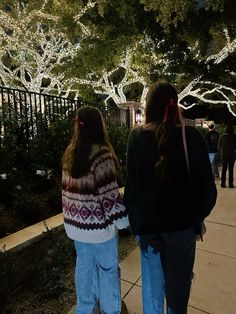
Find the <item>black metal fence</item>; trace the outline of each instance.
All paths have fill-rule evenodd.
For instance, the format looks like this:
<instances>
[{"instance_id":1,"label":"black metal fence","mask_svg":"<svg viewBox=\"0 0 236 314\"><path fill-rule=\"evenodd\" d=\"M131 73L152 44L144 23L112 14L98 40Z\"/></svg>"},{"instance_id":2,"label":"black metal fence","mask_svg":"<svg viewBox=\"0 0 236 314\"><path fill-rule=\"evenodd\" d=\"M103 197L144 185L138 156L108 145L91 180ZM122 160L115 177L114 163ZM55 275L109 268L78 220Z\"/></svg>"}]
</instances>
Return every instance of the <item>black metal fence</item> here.
<instances>
[{"instance_id":1,"label":"black metal fence","mask_svg":"<svg viewBox=\"0 0 236 314\"><path fill-rule=\"evenodd\" d=\"M83 105L90 105L95 106L94 104L88 103L81 100L77 100L37 93L3 87L0 86L0 136L2 138L6 134L9 129L20 130L25 133L25 136L29 139L33 139L38 134L39 128L43 121L46 126L50 126L50 124L58 118L71 118L74 116L76 109ZM120 126L124 125L129 126L129 115L126 109L104 107L106 105L96 105L102 112L106 125L114 124Z\"/></svg>"},{"instance_id":2,"label":"black metal fence","mask_svg":"<svg viewBox=\"0 0 236 314\"><path fill-rule=\"evenodd\" d=\"M106 125L129 126L130 117L128 109L121 109L117 107L111 108L104 105L97 105L86 102L79 99L77 100L49 95L30 92L16 89L12 89L0 86L0 170L10 168L20 164L26 165L33 161L39 164L52 164L56 155L58 160L68 140L76 110L83 105L95 106L99 108L103 115Z\"/></svg>"}]
</instances>

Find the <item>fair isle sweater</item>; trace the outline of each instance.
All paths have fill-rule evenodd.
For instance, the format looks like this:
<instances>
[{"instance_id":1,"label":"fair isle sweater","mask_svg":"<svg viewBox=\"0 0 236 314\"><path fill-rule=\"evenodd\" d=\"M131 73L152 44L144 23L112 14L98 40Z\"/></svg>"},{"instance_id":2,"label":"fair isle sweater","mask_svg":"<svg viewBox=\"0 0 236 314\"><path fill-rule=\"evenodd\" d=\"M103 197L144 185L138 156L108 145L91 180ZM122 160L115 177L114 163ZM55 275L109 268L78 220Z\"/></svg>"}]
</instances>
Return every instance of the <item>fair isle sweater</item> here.
<instances>
[{"instance_id":1,"label":"fair isle sweater","mask_svg":"<svg viewBox=\"0 0 236 314\"><path fill-rule=\"evenodd\" d=\"M99 243L107 241L114 237L118 229L126 228L129 224L126 210L119 193L119 189L115 176L116 170L115 163L111 154L106 146L93 145L90 158L90 170L86 175L77 179L73 178L64 171L62 174L62 203L65 229L68 237L74 240L87 243Z\"/></svg>"}]
</instances>

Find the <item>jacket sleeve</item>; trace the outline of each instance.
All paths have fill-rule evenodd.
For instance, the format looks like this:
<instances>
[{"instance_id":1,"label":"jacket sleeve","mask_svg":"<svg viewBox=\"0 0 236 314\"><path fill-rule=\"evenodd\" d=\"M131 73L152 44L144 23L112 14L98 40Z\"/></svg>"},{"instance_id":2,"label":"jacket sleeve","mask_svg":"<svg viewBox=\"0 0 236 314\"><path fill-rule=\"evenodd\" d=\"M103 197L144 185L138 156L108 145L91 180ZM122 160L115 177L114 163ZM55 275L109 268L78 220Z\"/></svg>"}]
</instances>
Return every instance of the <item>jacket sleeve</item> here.
<instances>
[{"instance_id":1,"label":"jacket sleeve","mask_svg":"<svg viewBox=\"0 0 236 314\"><path fill-rule=\"evenodd\" d=\"M109 223L115 225L119 229L123 229L129 226L127 211L123 203L123 201L120 195L119 188L116 179L116 168L114 160L111 153L105 153L95 161L94 171L95 183L95 189L105 216Z\"/></svg>"},{"instance_id":2,"label":"jacket sleeve","mask_svg":"<svg viewBox=\"0 0 236 314\"><path fill-rule=\"evenodd\" d=\"M189 150L189 158L191 174L191 183L193 191L194 198L192 201L195 206L196 210L196 214L201 221L210 214L215 205L217 196L217 192L215 183L209 158L208 150L206 142L204 138L198 130L194 128L190 128L187 137L187 139Z\"/></svg>"}]
</instances>

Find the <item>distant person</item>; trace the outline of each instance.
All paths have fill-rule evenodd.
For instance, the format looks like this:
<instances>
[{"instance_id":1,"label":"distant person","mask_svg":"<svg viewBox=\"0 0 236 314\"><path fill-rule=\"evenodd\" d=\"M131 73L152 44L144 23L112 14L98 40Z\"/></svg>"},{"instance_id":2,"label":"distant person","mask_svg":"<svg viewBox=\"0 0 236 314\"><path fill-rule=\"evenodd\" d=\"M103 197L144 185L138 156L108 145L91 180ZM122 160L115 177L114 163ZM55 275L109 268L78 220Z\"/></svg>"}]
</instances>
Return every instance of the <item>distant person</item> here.
<instances>
[{"instance_id":1,"label":"distant person","mask_svg":"<svg viewBox=\"0 0 236 314\"><path fill-rule=\"evenodd\" d=\"M166 82L158 82L151 85L146 98L146 120L145 124L133 130L129 136L127 156L127 182L125 188L124 199L129 215L131 228L134 234L138 236L141 252L142 284L143 314L159 314L164 312L164 293L166 295L168 314L186 314L187 310L195 256L196 240L196 235L202 234L201 223L209 214L215 205L217 192L211 169L206 142L198 130L190 126L182 128L179 108L177 91L172 85ZM183 130L186 132L186 140L190 170L188 172L187 159L185 154Z\"/></svg>"},{"instance_id":2,"label":"distant person","mask_svg":"<svg viewBox=\"0 0 236 314\"><path fill-rule=\"evenodd\" d=\"M219 178L218 161L218 154L219 138L219 134L215 129L215 125L214 121L210 121L208 124L208 128L209 130L206 135L206 140L208 145L208 149L210 161L211 162L212 170L214 178Z\"/></svg>"},{"instance_id":3,"label":"distant person","mask_svg":"<svg viewBox=\"0 0 236 314\"><path fill-rule=\"evenodd\" d=\"M227 126L224 132L220 138L220 148L222 164L221 183L221 187L225 188L226 186L226 173L228 168L228 178L229 188L233 188L234 187L233 182L234 184L234 166L236 155L236 136L234 133L234 128L231 126Z\"/></svg>"},{"instance_id":4,"label":"distant person","mask_svg":"<svg viewBox=\"0 0 236 314\"><path fill-rule=\"evenodd\" d=\"M74 240L77 254L75 276L77 299L76 314L93 314L98 304L102 313L115 314L121 313L120 277L119 272L117 229L127 228L128 224L127 212L121 200L116 179L117 158L109 141L108 137L100 111L94 107L84 106L77 111L74 125L73 134L70 143L66 149L63 158L62 189L62 201L65 229L68 237Z\"/></svg>"}]
</instances>

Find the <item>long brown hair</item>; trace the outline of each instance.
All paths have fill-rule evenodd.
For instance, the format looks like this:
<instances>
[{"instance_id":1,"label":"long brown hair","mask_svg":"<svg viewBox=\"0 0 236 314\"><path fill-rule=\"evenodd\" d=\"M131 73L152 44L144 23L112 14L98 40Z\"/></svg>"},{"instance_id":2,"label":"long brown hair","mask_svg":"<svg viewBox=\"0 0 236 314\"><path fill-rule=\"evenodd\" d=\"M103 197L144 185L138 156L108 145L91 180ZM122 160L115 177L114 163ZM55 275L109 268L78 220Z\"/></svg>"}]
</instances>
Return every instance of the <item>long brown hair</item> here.
<instances>
[{"instance_id":1,"label":"long brown hair","mask_svg":"<svg viewBox=\"0 0 236 314\"><path fill-rule=\"evenodd\" d=\"M70 174L74 178L78 178L83 176L87 174L89 170L90 166L90 162L89 157L91 153L92 145L95 144L106 146L112 154L117 166L117 158L113 149L109 141L108 135L106 129L101 112L97 108L89 106L84 106L79 108L76 113L72 137L70 142L64 153L62 161L63 166L63 170Z\"/></svg>"},{"instance_id":2,"label":"long brown hair","mask_svg":"<svg viewBox=\"0 0 236 314\"><path fill-rule=\"evenodd\" d=\"M150 87L146 99L146 123L154 123L155 125L156 152L155 161L155 170L157 174L162 181L166 183L170 182L172 175L170 165L170 159L172 158L173 146L175 139L177 125L181 123L181 118L180 111L178 105L178 95L176 89L169 83L165 81L161 81L154 83Z\"/></svg>"}]
</instances>

